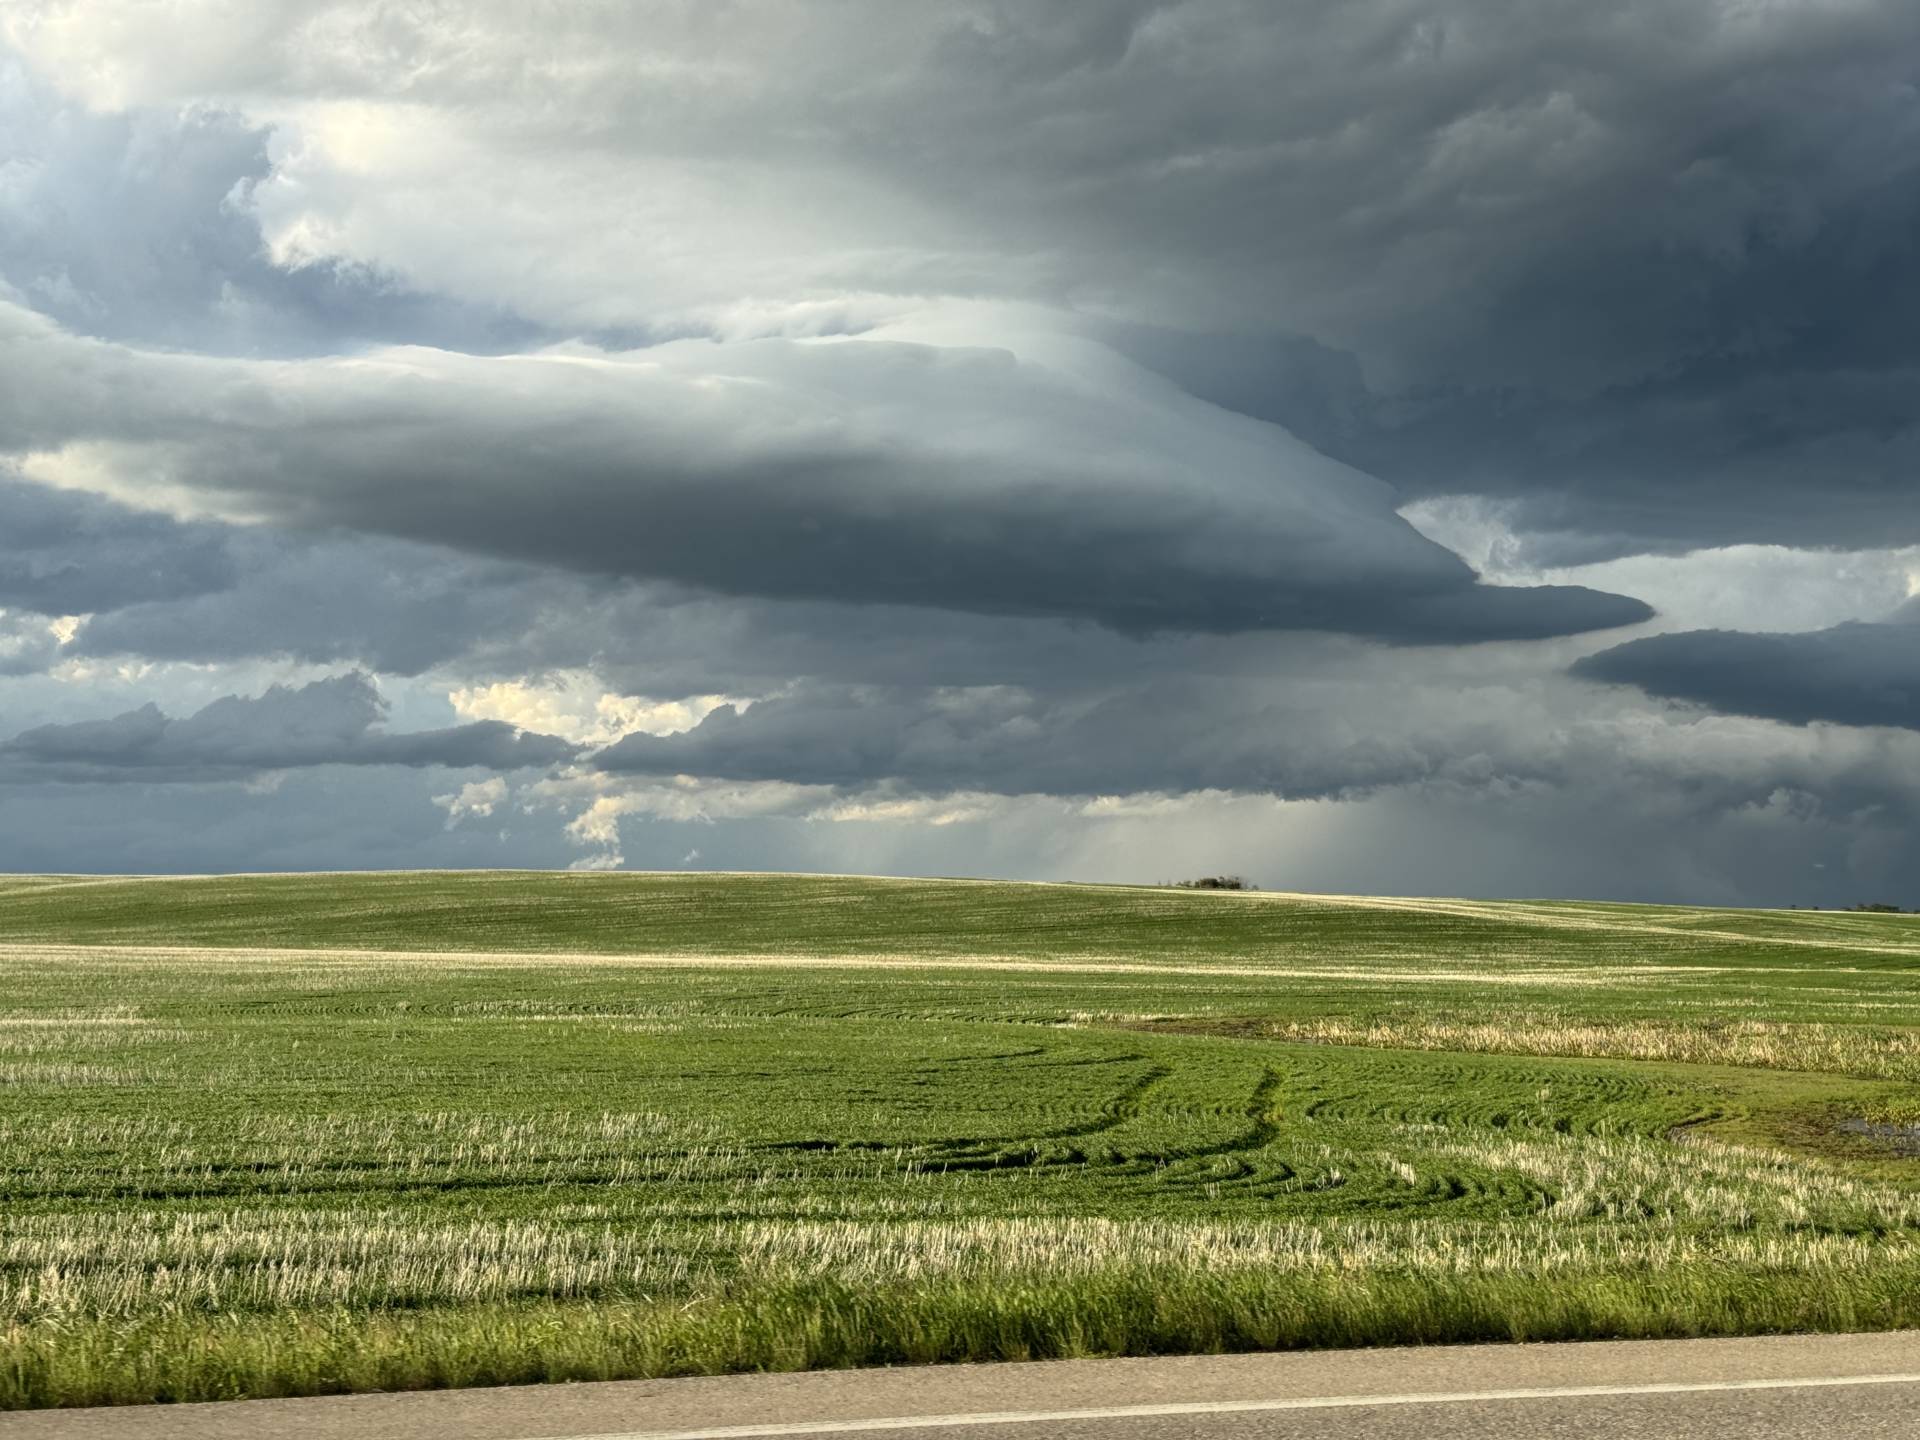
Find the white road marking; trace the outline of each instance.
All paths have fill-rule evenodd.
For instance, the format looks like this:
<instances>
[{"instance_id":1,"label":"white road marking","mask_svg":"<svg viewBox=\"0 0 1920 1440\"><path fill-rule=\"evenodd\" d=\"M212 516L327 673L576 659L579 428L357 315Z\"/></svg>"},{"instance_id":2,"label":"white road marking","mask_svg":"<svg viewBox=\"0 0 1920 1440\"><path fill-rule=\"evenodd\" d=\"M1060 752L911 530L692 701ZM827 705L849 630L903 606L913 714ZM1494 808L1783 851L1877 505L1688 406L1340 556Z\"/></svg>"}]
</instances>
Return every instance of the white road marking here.
<instances>
[{"instance_id":1,"label":"white road marking","mask_svg":"<svg viewBox=\"0 0 1920 1440\"><path fill-rule=\"evenodd\" d=\"M1303 1410L1496 1402L1501 1401L1920 1384L1920 1373L1786 1379L1598 1385L1449 1392L1325 1396L1282 1399L1151 1404L1051 1411L1006 1411L712 1427L693 1430L617 1432L544 1437L540 1440L753 1440L757 1437L799 1436L962 1427Z\"/></svg>"}]
</instances>

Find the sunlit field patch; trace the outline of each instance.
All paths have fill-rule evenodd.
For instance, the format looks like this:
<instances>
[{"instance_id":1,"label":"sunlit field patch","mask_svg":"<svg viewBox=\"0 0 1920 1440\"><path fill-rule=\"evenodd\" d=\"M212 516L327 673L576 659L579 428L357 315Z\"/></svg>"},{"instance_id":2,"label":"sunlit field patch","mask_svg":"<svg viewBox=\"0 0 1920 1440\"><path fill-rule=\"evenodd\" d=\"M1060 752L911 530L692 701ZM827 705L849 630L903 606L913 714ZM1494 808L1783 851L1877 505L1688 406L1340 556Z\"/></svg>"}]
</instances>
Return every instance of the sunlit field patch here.
<instances>
[{"instance_id":1,"label":"sunlit field patch","mask_svg":"<svg viewBox=\"0 0 1920 1440\"><path fill-rule=\"evenodd\" d=\"M15 1406L810 1365L1286 1345L1734 1332L1920 1323L1920 1158L1889 1140L1920 1116L1920 926L1911 917L1231 894L839 878L414 874L190 880L14 880L0 886L0 1403Z\"/></svg>"}]
</instances>

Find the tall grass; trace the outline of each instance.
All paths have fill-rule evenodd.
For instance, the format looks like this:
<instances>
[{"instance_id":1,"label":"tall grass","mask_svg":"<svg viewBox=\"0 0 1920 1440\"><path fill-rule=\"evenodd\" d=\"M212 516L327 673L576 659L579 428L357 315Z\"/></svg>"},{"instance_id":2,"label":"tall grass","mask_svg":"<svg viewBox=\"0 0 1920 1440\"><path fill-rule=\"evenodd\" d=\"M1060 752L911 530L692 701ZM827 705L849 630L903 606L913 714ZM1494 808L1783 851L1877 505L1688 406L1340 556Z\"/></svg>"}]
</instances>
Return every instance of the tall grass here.
<instances>
[{"instance_id":1,"label":"tall grass","mask_svg":"<svg viewBox=\"0 0 1920 1440\"><path fill-rule=\"evenodd\" d=\"M177 1401L873 1365L1460 1342L1673 1337L1906 1327L1920 1324L1920 1259L1905 1253L1852 1268L1799 1272L1733 1265L1435 1276L1414 1270L1351 1275L1115 1267L1071 1277L956 1277L935 1285L853 1285L831 1278L717 1292L692 1304L480 1304L422 1311L324 1308L239 1316L172 1312L132 1322L55 1321L7 1334L0 1369L0 1407Z\"/></svg>"}]
</instances>

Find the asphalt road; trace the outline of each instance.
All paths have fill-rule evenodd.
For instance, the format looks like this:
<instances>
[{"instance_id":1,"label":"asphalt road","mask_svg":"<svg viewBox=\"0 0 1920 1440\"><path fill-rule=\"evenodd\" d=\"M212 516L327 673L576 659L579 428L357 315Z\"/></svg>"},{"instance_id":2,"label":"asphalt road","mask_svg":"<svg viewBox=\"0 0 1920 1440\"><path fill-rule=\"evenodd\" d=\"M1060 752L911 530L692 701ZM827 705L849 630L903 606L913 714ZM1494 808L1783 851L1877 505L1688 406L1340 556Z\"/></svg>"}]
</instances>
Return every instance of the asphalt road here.
<instances>
[{"instance_id":1,"label":"asphalt road","mask_svg":"<svg viewBox=\"0 0 1920 1440\"><path fill-rule=\"evenodd\" d=\"M1135 1440L1306 1440L1556 1440L1595 1436L1611 1440L1920 1440L1920 1331L1880 1335L1411 1349L942 1367L707 1378L0 1415L0 1440L528 1440L743 1440L748 1437L869 1435L907 1440L1083 1440L1093 1436Z\"/></svg>"}]
</instances>

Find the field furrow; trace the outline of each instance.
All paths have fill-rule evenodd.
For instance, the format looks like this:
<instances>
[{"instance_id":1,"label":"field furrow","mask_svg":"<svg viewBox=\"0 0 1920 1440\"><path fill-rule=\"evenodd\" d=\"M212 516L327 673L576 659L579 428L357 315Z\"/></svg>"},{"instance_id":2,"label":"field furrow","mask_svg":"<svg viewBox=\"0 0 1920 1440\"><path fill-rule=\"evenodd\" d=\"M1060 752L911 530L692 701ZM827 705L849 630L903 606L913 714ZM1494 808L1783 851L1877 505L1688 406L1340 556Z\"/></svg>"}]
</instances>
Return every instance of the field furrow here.
<instances>
[{"instance_id":1,"label":"field furrow","mask_svg":"<svg viewBox=\"0 0 1920 1440\"><path fill-rule=\"evenodd\" d=\"M1920 1120L1920 923L1903 916L1673 911L1619 906L1194 894L1147 890L785 877L405 875L6 881L0 904L0 1406L879 1361L1476 1338L1689 1333L1920 1323L1920 1158L1904 1140Z\"/></svg>"}]
</instances>

